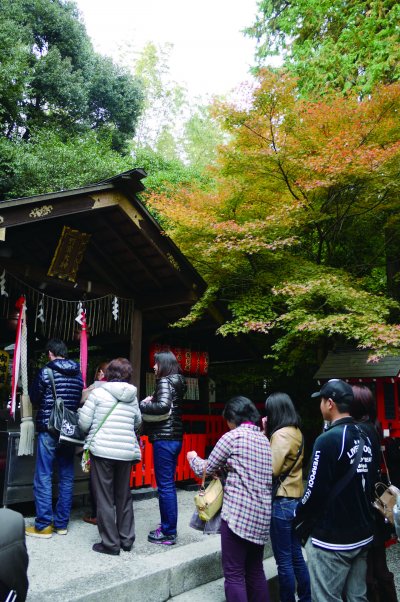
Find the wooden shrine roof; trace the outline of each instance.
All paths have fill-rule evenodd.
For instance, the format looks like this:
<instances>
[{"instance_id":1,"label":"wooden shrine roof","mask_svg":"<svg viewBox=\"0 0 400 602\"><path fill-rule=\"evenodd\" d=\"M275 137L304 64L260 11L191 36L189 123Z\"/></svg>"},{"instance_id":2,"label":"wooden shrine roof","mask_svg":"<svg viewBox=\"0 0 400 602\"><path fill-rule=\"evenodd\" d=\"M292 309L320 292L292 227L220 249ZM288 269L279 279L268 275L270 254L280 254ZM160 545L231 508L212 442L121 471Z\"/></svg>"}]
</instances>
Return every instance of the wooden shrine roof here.
<instances>
[{"instance_id":1,"label":"wooden shrine roof","mask_svg":"<svg viewBox=\"0 0 400 602\"><path fill-rule=\"evenodd\" d=\"M382 358L377 362L368 362L370 351L333 351L329 352L322 364L313 377L318 380L322 379L339 378L359 378L398 377L400 370L400 356L387 356Z\"/></svg>"},{"instance_id":2,"label":"wooden shrine roof","mask_svg":"<svg viewBox=\"0 0 400 602\"><path fill-rule=\"evenodd\" d=\"M42 288L49 295L80 300L84 295L88 299L108 294L134 299L135 306L141 309L146 320L165 325L174 321L188 312L191 306L206 288L206 284L173 242L164 232L136 195L145 189L142 180L147 176L143 169L133 169L101 182L73 190L66 190L0 202L0 268L33 286ZM91 235L74 282L47 275L64 226Z\"/></svg>"}]
</instances>

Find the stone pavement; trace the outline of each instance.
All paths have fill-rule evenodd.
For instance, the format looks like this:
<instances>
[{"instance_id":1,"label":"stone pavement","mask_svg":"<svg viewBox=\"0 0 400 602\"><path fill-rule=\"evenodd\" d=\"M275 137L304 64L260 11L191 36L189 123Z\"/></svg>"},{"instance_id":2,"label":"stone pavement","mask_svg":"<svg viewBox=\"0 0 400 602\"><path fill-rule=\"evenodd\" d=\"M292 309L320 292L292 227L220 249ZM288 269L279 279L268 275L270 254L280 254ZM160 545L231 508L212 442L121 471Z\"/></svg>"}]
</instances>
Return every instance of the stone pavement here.
<instances>
[{"instance_id":1,"label":"stone pavement","mask_svg":"<svg viewBox=\"0 0 400 602\"><path fill-rule=\"evenodd\" d=\"M390 571L394 574L395 586L396 586L397 596L400 601L400 543L396 543L386 550L387 562Z\"/></svg>"},{"instance_id":2,"label":"stone pavement","mask_svg":"<svg viewBox=\"0 0 400 602\"><path fill-rule=\"evenodd\" d=\"M133 500L136 529L136 539L132 552L121 552L120 556L113 557L96 553L91 550L93 543L100 541L97 528L81 520L87 509L80 504L79 497L75 502L67 536L54 535L51 539L43 540L27 536L27 544L30 561L28 575L30 583L27 602L65 602L69 601L100 602L161 602L181 595L196 588L202 584L210 582L210 593L205 598L210 602L221 600L221 584L216 581L222 577L220 557L220 535L205 535L188 527L194 508L193 491L178 490L179 517L178 526L178 543L174 546L162 546L149 543L147 537L148 531L156 527L159 521L158 498ZM277 572L272 558L268 571L272 574ZM25 515L27 524L33 524L34 517ZM272 556L270 547L266 546L266 556ZM191 600L195 600L193 592Z\"/></svg>"}]
</instances>

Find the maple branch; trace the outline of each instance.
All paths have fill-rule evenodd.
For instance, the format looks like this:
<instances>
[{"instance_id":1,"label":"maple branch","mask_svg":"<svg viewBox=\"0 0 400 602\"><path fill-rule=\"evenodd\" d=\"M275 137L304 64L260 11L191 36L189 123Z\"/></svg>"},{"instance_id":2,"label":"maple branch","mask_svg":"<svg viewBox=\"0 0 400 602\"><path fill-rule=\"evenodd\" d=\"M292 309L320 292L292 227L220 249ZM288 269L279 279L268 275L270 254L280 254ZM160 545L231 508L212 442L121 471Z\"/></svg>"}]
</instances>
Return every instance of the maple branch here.
<instances>
[{"instance_id":1,"label":"maple branch","mask_svg":"<svg viewBox=\"0 0 400 602\"><path fill-rule=\"evenodd\" d=\"M370 135L381 121L382 121L385 116L392 108L396 106L396 105L395 101L392 101L378 116L371 128L363 137L360 142L357 148L360 148L368 139Z\"/></svg>"},{"instance_id":2,"label":"maple branch","mask_svg":"<svg viewBox=\"0 0 400 602\"><path fill-rule=\"evenodd\" d=\"M245 123L244 126L246 128L256 136L265 142L269 145L271 145L276 155L277 165L285 183L290 193L296 200L300 201L300 199L293 190L289 180L289 178L282 165L279 156L279 152L276 146L272 130L272 125L270 121L271 136L273 138L269 139L253 128Z\"/></svg>"},{"instance_id":3,"label":"maple branch","mask_svg":"<svg viewBox=\"0 0 400 602\"><path fill-rule=\"evenodd\" d=\"M269 123L270 131L271 135L271 139L272 147L276 155L278 168L282 175L285 183L290 193L295 199L299 201L300 199L296 194L292 188L287 174L283 167L279 156L279 152L275 142L275 137L271 116L270 114Z\"/></svg>"}]
</instances>

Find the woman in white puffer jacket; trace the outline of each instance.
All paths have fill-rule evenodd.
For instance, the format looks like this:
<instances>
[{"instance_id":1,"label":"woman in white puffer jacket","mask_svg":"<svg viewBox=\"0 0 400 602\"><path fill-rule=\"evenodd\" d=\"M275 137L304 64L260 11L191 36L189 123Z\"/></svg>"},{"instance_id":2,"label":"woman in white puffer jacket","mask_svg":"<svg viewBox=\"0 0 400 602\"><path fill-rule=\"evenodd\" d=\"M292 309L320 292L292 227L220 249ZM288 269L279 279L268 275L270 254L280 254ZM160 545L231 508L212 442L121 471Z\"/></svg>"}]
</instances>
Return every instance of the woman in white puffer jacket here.
<instances>
[{"instance_id":1,"label":"woman in white puffer jacket","mask_svg":"<svg viewBox=\"0 0 400 602\"><path fill-rule=\"evenodd\" d=\"M126 358L117 358L110 362L105 371L106 382L103 382L90 393L89 397L80 411L79 424L83 431L88 432L84 447L90 451L92 482L97 505L97 524L102 541L93 545L93 550L104 554L119 555L121 547L124 551L130 551L135 539L135 530L133 508L129 482L132 463L140 462L141 456L137 435L141 422L141 416L138 405L136 387L129 383L132 375L132 366Z\"/></svg>"}]
</instances>

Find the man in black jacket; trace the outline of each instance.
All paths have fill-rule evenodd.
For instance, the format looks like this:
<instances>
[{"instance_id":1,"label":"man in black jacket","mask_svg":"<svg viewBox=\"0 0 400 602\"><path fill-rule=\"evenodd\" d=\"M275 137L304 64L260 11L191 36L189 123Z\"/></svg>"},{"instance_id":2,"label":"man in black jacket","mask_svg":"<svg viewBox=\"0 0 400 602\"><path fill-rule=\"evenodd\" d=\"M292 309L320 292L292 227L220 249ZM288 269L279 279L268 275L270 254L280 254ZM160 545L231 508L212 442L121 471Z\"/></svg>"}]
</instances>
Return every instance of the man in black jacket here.
<instances>
[{"instance_id":1,"label":"man in black jacket","mask_svg":"<svg viewBox=\"0 0 400 602\"><path fill-rule=\"evenodd\" d=\"M63 398L65 407L76 411L80 403L83 386L83 381L79 364L69 359L67 347L64 342L59 339L51 339L47 344L46 349L50 361L39 371L30 391L30 398L34 406L39 406L36 417L37 439L37 455L33 488L34 492L36 511L35 526L26 526L26 535L43 538L51 538L54 531L60 535L66 535L72 502L74 473L74 450L72 446L58 447L57 440L48 430L48 422L54 402L53 389L49 374L50 369L53 373L57 397ZM52 506L52 480L54 463L57 464L59 480L59 495L54 513Z\"/></svg>"},{"instance_id":2,"label":"man in black jacket","mask_svg":"<svg viewBox=\"0 0 400 602\"><path fill-rule=\"evenodd\" d=\"M320 407L323 418L330 423L328 429L316 439L312 456L311 468L305 493L297 507L295 522L311 521L313 525L306 547L312 592L312 599L316 602L330 602L341 600L344 593L348 602L367 601L366 588L367 549L373 538L374 520L371 503L378 459L368 436L359 429L349 412L354 397L350 384L338 379L332 379L323 385L320 391L311 396L320 398ZM359 445L363 445L362 454L357 456Z\"/></svg>"}]
</instances>

